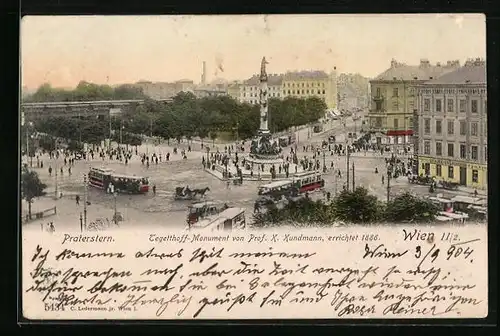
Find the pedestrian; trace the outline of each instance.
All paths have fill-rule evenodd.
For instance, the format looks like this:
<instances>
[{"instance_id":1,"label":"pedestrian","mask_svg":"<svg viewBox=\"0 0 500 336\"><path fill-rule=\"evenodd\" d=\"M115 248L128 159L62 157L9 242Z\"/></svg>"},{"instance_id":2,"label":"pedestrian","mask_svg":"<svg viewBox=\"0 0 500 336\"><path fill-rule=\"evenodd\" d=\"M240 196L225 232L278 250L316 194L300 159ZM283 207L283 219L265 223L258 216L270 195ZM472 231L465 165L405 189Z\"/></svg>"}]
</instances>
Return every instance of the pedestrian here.
<instances>
[{"instance_id":1,"label":"pedestrian","mask_svg":"<svg viewBox=\"0 0 500 336\"><path fill-rule=\"evenodd\" d=\"M478 192L476 188L474 191L474 197L477 197L478 196Z\"/></svg>"},{"instance_id":2,"label":"pedestrian","mask_svg":"<svg viewBox=\"0 0 500 336\"><path fill-rule=\"evenodd\" d=\"M153 194L156 195L156 185L153 185L152 190L153 190Z\"/></svg>"},{"instance_id":3,"label":"pedestrian","mask_svg":"<svg viewBox=\"0 0 500 336\"><path fill-rule=\"evenodd\" d=\"M55 233L55 228L53 222L50 222L50 233Z\"/></svg>"},{"instance_id":4,"label":"pedestrian","mask_svg":"<svg viewBox=\"0 0 500 336\"><path fill-rule=\"evenodd\" d=\"M80 196L78 195L77 194L75 198L76 202L76 205L79 205L80 203Z\"/></svg>"},{"instance_id":5,"label":"pedestrian","mask_svg":"<svg viewBox=\"0 0 500 336\"><path fill-rule=\"evenodd\" d=\"M62 168L61 166L60 171L61 176L63 176L63 166Z\"/></svg>"},{"instance_id":6,"label":"pedestrian","mask_svg":"<svg viewBox=\"0 0 500 336\"><path fill-rule=\"evenodd\" d=\"M52 173L52 168L53 167L49 166L48 171L49 173L50 178Z\"/></svg>"}]
</instances>

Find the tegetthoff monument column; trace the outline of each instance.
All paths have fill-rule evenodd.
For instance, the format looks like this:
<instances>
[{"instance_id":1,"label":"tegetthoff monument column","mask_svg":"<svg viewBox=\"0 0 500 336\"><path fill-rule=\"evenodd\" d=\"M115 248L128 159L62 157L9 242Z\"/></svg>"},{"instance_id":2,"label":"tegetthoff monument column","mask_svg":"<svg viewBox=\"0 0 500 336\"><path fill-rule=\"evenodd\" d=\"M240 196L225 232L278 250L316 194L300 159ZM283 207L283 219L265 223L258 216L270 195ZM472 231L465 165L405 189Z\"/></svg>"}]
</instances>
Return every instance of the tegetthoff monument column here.
<instances>
[{"instance_id":1,"label":"tegetthoff monument column","mask_svg":"<svg viewBox=\"0 0 500 336\"><path fill-rule=\"evenodd\" d=\"M260 124L259 135L266 135L270 134L268 126L268 87L267 83L268 79L266 71L266 64L268 64L264 56L261 63L260 82L260 91L259 95L260 103Z\"/></svg>"}]
</instances>

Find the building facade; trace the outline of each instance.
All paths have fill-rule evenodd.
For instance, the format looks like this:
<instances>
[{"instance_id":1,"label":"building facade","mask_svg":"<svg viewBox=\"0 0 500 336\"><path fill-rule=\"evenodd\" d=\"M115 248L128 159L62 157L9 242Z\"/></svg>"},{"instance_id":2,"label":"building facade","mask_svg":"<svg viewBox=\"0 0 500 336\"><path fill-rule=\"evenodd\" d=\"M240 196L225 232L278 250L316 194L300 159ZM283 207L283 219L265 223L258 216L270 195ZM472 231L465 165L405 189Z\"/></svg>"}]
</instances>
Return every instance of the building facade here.
<instances>
[{"instance_id":1,"label":"building facade","mask_svg":"<svg viewBox=\"0 0 500 336\"><path fill-rule=\"evenodd\" d=\"M193 92L194 88L194 82L191 80L181 80L174 82L170 83L166 82L160 82L140 81L132 85L142 89L145 95L146 95L153 99L168 99L173 97L181 92Z\"/></svg>"},{"instance_id":2,"label":"building facade","mask_svg":"<svg viewBox=\"0 0 500 336\"><path fill-rule=\"evenodd\" d=\"M232 98L238 101L240 101L240 96L241 84L239 81L236 81L229 83L227 89L227 94Z\"/></svg>"},{"instance_id":3,"label":"building facade","mask_svg":"<svg viewBox=\"0 0 500 336\"><path fill-rule=\"evenodd\" d=\"M418 141L419 145L418 154L419 174L432 176L439 180L458 183L461 185L477 189L487 189L487 107L486 68L485 61L478 59L467 61L464 66L439 78L425 82L415 88L417 92L418 134Z\"/></svg>"},{"instance_id":4,"label":"building facade","mask_svg":"<svg viewBox=\"0 0 500 336\"><path fill-rule=\"evenodd\" d=\"M326 104L328 109L332 110L337 108L338 102L337 80L336 67L329 75L323 71L310 71L288 72L283 76L282 87L282 97L293 97L300 98L317 97L322 99Z\"/></svg>"},{"instance_id":5,"label":"building facade","mask_svg":"<svg viewBox=\"0 0 500 336\"><path fill-rule=\"evenodd\" d=\"M251 104L259 104L259 95L260 81L258 75L255 75L250 78L244 81L239 87L240 91L238 101ZM268 74L268 86L269 98L281 99L282 97L281 89L282 87L283 76L276 74Z\"/></svg>"},{"instance_id":6,"label":"building facade","mask_svg":"<svg viewBox=\"0 0 500 336\"><path fill-rule=\"evenodd\" d=\"M415 145L415 141L411 138L415 133L416 94L415 90L415 86L438 77L459 67L459 61L448 61L445 66L438 63L432 66L428 60L422 59L418 66L409 65L400 63L393 59L391 62L391 67L370 81L370 106L368 116L370 130L377 135L377 142L381 144L392 145Z\"/></svg>"}]
</instances>

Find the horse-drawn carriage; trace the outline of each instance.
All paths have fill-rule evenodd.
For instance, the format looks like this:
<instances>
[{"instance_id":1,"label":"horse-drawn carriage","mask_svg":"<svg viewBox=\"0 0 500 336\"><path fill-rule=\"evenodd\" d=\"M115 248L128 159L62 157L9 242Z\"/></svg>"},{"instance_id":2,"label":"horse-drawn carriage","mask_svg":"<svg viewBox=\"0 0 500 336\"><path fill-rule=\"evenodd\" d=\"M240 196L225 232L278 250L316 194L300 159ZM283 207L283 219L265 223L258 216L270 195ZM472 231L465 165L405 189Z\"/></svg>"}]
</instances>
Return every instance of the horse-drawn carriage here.
<instances>
[{"instance_id":1,"label":"horse-drawn carriage","mask_svg":"<svg viewBox=\"0 0 500 336\"><path fill-rule=\"evenodd\" d=\"M436 185L437 188L439 188L447 190L457 190L459 186L459 184L455 182L443 181L438 181Z\"/></svg>"},{"instance_id":2,"label":"horse-drawn carriage","mask_svg":"<svg viewBox=\"0 0 500 336\"><path fill-rule=\"evenodd\" d=\"M408 177L408 181L413 184L426 185L430 185L434 183L435 183L435 181L433 177L426 176L420 175L409 175Z\"/></svg>"},{"instance_id":3,"label":"horse-drawn carriage","mask_svg":"<svg viewBox=\"0 0 500 336\"><path fill-rule=\"evenodd\" d=\"M198 198L202 198L204 197L206 192L211 190L209 189L211 188L206 187L202 189L191 189L188 186L184 187L177 187L176 190L174 197L175 200L193 200Z\"/></svg>"}]
</instances>

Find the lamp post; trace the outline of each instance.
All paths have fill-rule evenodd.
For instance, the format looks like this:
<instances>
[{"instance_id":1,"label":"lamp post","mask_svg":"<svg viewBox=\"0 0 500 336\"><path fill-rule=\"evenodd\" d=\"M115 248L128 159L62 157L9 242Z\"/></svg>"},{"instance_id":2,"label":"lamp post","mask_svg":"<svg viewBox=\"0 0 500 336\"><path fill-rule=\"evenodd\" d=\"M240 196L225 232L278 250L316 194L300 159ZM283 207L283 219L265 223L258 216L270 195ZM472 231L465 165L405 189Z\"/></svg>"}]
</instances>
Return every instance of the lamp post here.
<instances>
[{"instance_id":1,"label":"lamp post","mask_svg":"<svg viewBox=\"0 0 500 336\"><path fill-rule=\"evenodd\" d=\"M30 136L29 132L31 128L32 126L33 128L33 122L28 122L26 128L26 149L27 161L30 160L30 168L32 167L33 163L33 156L31 155L30 146L30 140L29 142Z\"/></svg>"},{"instance_id":2,"label":"lamp post","mask_svg":"<svg viewBox=\"0 0 500 336\"><path fill-rule=\"evenodd\" d=\"M323 150L323 173L326 173L326 157L325 150Z\"/></svg>"},{"instance_id":3,"label":"lamp post","mask_svg":"<svg viewBox=\"0 0 500 336\"><path fill-rule=\"evenodd\" d=\"M83 231L83 216L81 212L80 214L80 227L82 233Z\"/></svg>"},{"instance_id":4,"label":"lamp post","mask_svg":"<svg viewBox=\"0 0 500 336\"><path fill-rule=\"evenodd\" d=\"M347 178L346 183L346 190L349 191L349 186L350 178L349 180L350 170L349 164L350 162L350 150L348 146L346 145L347 160L346 165L347 168L346 171L347 176L345 177Z\"/></svg>"},{"instance_id":5,"label":"lamp post","mask_svg":"<svg viewBox=\"0 0 500 336\"><path fill-rule=\"evenodd\" d=\"M83 224L85 230L87 226L87 211L88 193L88 188L87 175L84 174L83 176L84 182L84 205L83 220Z\"/></svg>"},{"instance_id":6,"label":"lamp post","mask_svg":"<svg viewBox=\"0 0 500 336\"><path fill-rule=\"evenodd\" d=\"M117 192L115 191L113 192L114 200L114 214L113 218L115 225L118 225L118 221L117 206Z\"/></svg>"},{"instance_id":7,"label":"lamp post","mask_svg":"<svg viewBox=\"0 0 500 336\"><path fill-rule=\"evenodd\" d=\"M209 169L211 169L210 156L209 158L210 147L208 146L206 146L207 158L207 169L211 170Z\"/></svg>"},{"instance_id":8,"label":"lamp post","mask_svg":"<svg viewBox=\"0 0 500 336\"><path fill-rule=\"evenodd\" d=\"M123 125L123 121L121 118L120 123L120 135L119 133L120 139L120 147L121 147L123 142L122 137L122 131L124 127Z\"/></svg>"},{"instance_id":9,"label":"lamp post","mask_svg":"<svg viewBox=\"0 0 500 336\"><path fill-rule=\"evenodd\" d=\"M388 203L390 200L390 183L392 170L392 166L390 164L387 168L387 201Z\"/></svg>"},{"instance_id":10,"label":"lamp post","mask_svg":"<svg viewBox=\"0 0 500 336\"><path fill-rule=\"evenodd\" d=\"M58 157L57 159L58 153L58 141L56 137L54 141L55 150L54 159L55 177L55 186L54 199L57 200L58 198Z\"/></svg>"},{"instance_id":11,"label":"lamp post","mask_svg":"<svg viewBox=\"0 0 500 336\"><path fill-rule=\"evenodd\" d=\"M352 166L352 189L354 192L355 188L355 164L353 161Z\"/></svg>"}]
</instances>

